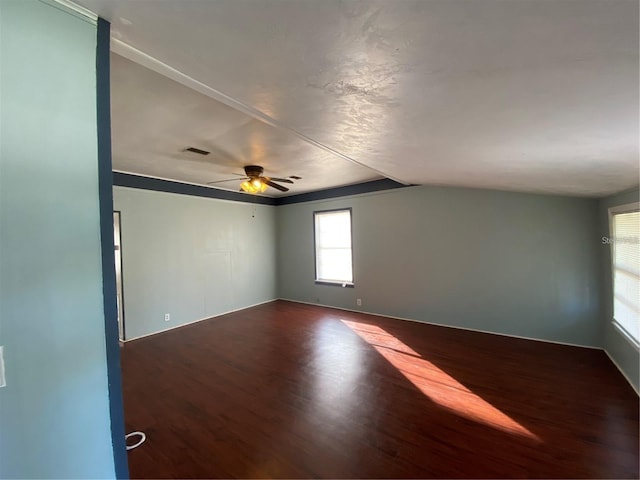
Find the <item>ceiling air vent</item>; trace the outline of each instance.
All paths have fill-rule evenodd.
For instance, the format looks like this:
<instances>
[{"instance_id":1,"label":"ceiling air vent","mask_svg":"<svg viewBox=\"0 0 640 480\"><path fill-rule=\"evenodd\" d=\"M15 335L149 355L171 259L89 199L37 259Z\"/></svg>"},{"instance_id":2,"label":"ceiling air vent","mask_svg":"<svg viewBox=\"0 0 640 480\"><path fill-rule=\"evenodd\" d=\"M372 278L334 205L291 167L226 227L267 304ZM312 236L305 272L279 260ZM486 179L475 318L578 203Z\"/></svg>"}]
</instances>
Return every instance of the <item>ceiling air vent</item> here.
<instances>
[{"instance_id":1,"label":"ceiling air vent","mask_svg":"<svg viewBox=\"0 0 640 480\"><path fill-rule=\"evenodd\" d=\"M209 153L211 152L207 151L193 147L189 147L184 150L185 151L186 151L202 155L206 155L211 154Z\"/></svg>"}]
</instances>

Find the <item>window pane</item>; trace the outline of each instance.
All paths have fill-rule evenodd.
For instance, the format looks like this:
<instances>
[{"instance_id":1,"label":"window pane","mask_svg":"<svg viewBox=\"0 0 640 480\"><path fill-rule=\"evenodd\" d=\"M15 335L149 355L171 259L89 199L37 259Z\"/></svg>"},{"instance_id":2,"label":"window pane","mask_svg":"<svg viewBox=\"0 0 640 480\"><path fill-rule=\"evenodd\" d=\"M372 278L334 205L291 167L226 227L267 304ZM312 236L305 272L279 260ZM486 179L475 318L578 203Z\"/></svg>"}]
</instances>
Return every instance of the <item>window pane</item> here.
<instances>
[{"instance_id":1,"label":"window pane","mask_svg":"<svg viewBox=\"0 0 640 480\"><path fill-rule=\"evenodd\" d=\"M352 278L351 249L321 249L318 260L317 273L319 280L327 280L351 282Z\"/></svg>"},{"instance_id":2,"label":"window pane","mask_svg":"<svg viewBox=\"0 0 640 480\"><path fill-rule=\"evenodd\" d=\"M328 247L351 248L351 235L350 216L348 211L338 213L322 214L317 217L316 228L317 241L319 247Z\"/></svg>"},{"instance_id":3,"label":"window pane","mask_svg":"<svg viewBox=\"0 0 640 480\"><path fill-rule=\"evenodd\" d=\"M615 226L614 239L615 264L617 268L621 268L629 271L636 275L640 275L640 247L639 243L640 221L640 212L631 212L633 213L618 214L614 216L614 224Z\"/></svg>"},{"instance_id":4,"label":"window pane","mask_svg":"<svg viewBox=\"0 0 640 480\"><path fill-rule=\"evenodd\" d=\"M640 327L638 321L634 321L634 317L637 317L639 313L637 309L627 304L616 296L614 300L615 320L628 333L636 340L640 339Z\"/></svg>"},{"instance_id":5,"label":"window pane","mask_svg":"<svg viewBox=\"0 0 640 480\"><path fill-rule=\"evenodd\" d=\"M631 212L613 215L613 231L614 295L614 320L638 342L640 338L640 212Z\"/></svg>"}]
</instances>

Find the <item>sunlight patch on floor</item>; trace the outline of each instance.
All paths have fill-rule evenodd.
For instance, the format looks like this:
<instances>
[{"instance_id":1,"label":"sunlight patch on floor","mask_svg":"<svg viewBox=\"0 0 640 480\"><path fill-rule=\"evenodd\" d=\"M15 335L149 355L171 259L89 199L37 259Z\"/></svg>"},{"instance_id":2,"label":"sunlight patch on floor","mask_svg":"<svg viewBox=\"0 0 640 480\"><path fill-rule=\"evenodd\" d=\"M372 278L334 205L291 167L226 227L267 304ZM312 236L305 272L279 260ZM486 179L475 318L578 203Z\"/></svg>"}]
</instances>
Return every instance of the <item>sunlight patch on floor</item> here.
<instances>
[{"instance_id":1,"label":"sunlight patch on floor","mask_svg":"<svg viewBox=\"0 0 640 480\"><path fill-rule=\"evenodd\" d=\"M360 323L341 319L342 323L346 325L362 339L369 344L417 388L434 402L458 415L508 433L526 437L540 442L537 436L489 403L471 391L452 377L432 363L422 357L407 345L383 329L375 325Z\"/></svg>"}]
</instances>

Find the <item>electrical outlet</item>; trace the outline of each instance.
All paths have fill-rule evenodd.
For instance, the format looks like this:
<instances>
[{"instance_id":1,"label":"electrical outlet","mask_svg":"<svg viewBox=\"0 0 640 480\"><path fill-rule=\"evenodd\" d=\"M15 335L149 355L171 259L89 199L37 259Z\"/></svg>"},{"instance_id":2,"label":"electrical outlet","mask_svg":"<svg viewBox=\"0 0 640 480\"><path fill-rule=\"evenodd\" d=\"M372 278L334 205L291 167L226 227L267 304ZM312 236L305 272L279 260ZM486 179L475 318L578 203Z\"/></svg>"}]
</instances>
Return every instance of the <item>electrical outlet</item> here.
<instances>
[{"instance_id":1,"label":"electrical outlet","mask_svg":"<svg viewBox=\"0 0 640 480\"><path fill-rule=\"evenodd\" d=\"M170 320L170 314L168 313L167 312L164 316L164 318L165 322L171 321Z\"/></svg>"},{"instance_id":2,"label":"electrical outlet","mask_svg":"<svg viewBox=\"0 0 640 480\"><path fill-rule=\"evenodd\" d=\"M357 302L357 306L362 306L362 299L358 298L357 297L356 304Z\"/></svg>"}]
</instances>

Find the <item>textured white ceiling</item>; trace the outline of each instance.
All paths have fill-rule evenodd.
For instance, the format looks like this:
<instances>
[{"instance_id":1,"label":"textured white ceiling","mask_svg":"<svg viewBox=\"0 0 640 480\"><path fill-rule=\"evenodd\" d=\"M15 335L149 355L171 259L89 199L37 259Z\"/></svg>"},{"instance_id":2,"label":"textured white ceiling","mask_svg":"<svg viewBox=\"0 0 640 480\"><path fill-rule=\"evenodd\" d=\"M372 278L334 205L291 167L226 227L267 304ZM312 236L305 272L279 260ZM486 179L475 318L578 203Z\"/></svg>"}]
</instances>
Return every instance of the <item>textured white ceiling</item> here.
<instances>
[{"instance_id":1,"label":"textured white ceiling","mask_svg":"<svg viewBox=\"0 0 640 480\"><path fill-rule=\"evenodd\" d=\"M262 157L279 175L304 173L319 152L336 157L338 166L318 165L313 177L335 182L346 165L362 168L344 158L372 168L370 178L379 172L406 183L450 185L589 196L610 194L638 184L638 76L638 2L634 0L437 0L370 1L236 0L192 1L78 0L81 4L112 22L112 36L232 99L244 114L252 112L281 132L268 134L273 149L282 155ZM211 138L212 146L231 153L243 163L249 143L247 134L261 127L244 126L245 132L222 144ZM219 118L232 128L235 120L231 112ZM148 136L149 147L162 140ZM113 121L128 122L116 114ZM288 170L280 174L280 161ZM192 129L206 131L205 125Z\"/></svg>"},{"instance_id":2,"label":"textured white ceiling","mask_svg":"<svg viewBox=\"0 0 640 480\"><path fill-rule=\"evenodd\" d=\"M270 196L290 195L383 178L369 169L348 161L315 146L284 130L269 125L116 54L111 54L112 151L114 170L197 184L215 182L214 187L238 191L244 166L257 164L264 167L266 176L285 178L293 175L303 177L292 184L282 184L291 190L285 194L271 188L264 194ZM188 147L195 147L211 153L205 156L183 151ZM226 179L236 179L229 182L219 182Z\"/></svg>"}]
</instances>

